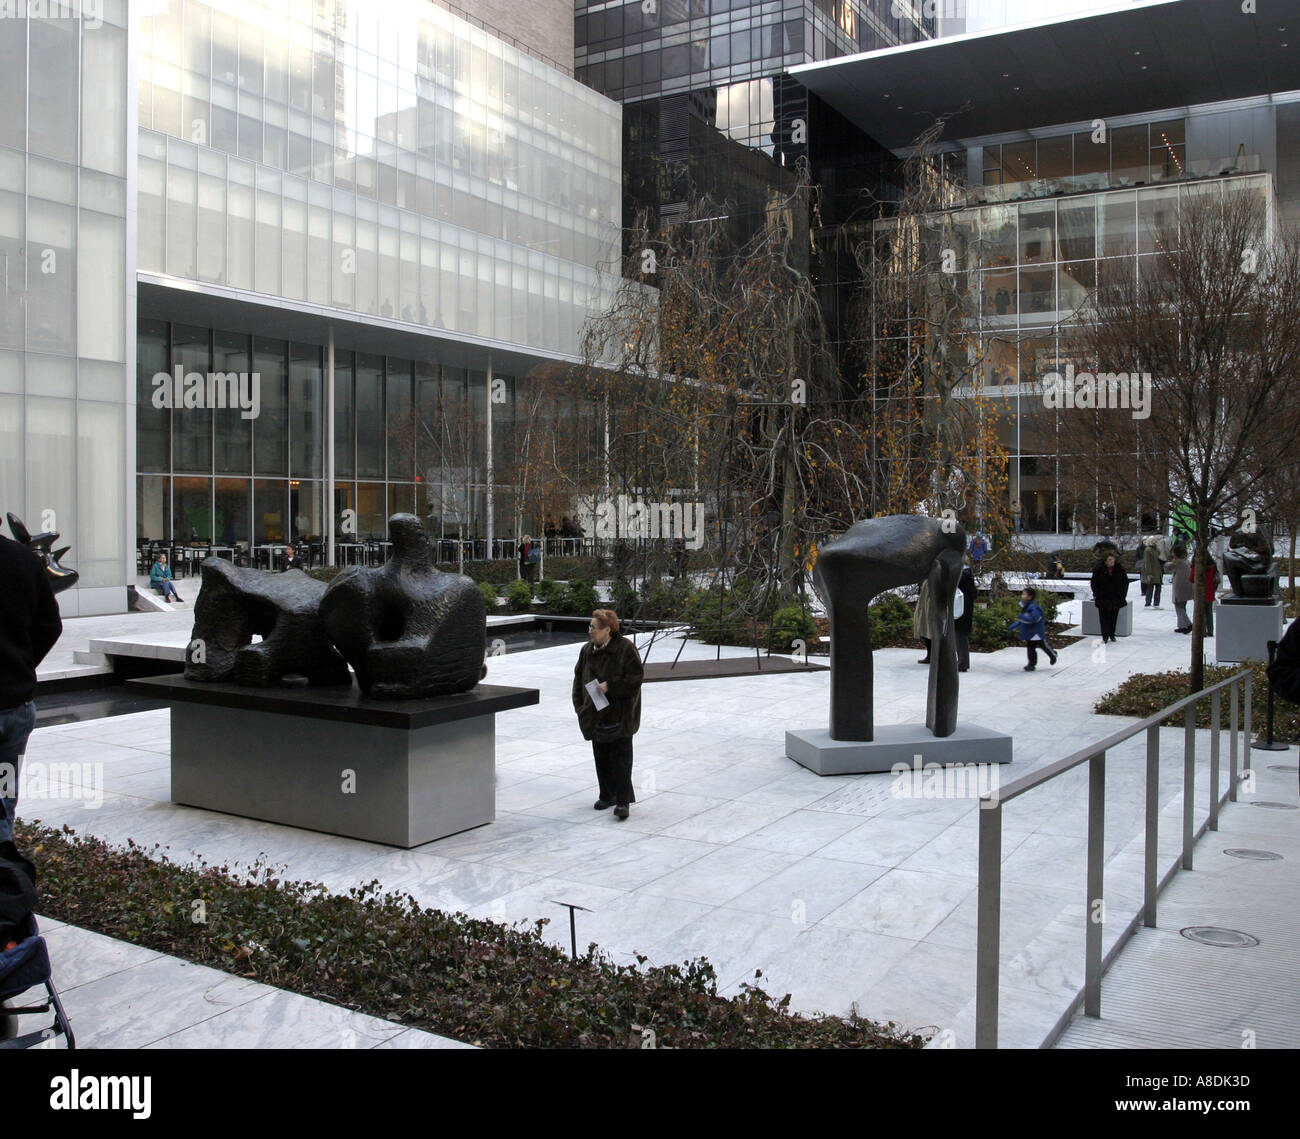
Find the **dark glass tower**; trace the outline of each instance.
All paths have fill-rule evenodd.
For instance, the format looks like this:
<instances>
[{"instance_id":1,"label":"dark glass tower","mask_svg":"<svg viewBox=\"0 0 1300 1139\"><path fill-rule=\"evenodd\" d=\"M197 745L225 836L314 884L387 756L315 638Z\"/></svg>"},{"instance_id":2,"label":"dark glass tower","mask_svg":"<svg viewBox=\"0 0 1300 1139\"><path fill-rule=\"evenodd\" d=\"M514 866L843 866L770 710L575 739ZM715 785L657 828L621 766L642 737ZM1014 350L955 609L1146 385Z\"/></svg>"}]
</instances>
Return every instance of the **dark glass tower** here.
<instances>
[{"instance_id":1,"label":"dark glass tower","mask_svg":"<svg viewBox=\"0 0 1300 1139\"><path fill-rule=\"evenodd\" d=\"M575 76L624 105L624 225L630 228L640 211L647 211L651 226L682 216L692 191L728 208L734 240L742 242L763 223L772 198L790 192L797 164L806 160L812 183L821 191L818 212L806 222L819 228L816 261L804 266L818 285L828 332L843 367L852 355L846 310L857 274L843 238L867 218L863 190L879 190L888 179L893 156L785 73L792 66L929 39L935 34L935 19L921 16L924 5L875 0L576 0Z\"/></svg>"}]
</instances>

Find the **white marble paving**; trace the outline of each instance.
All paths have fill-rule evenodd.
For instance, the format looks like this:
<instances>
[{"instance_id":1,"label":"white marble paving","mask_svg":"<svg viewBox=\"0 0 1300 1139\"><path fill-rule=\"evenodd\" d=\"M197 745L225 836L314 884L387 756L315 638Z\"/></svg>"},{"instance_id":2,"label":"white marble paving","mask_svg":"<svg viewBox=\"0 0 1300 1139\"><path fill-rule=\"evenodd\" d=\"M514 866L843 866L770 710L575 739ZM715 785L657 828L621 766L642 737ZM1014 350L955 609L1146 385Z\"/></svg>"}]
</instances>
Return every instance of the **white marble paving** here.
<instances>
[{"instance_id":1,"label":"white marble paving","mask_svg":"<svg viewBox=\"0 0 1300 1139\"><path fill-rule=\"evenodd\" d=\"M763 971L762 985L804 1011L846 1011L952 1034L961 1047L972 1040L978 811L974 799L899 798L889 774L820 778L783 755L785 728L826 723L829 674L791 673L646 685L634 773L638 798L626 823L592 809L596 789L590 749L577 732L569 696L576 645L493 658L491 682L539 687L542 702L498 717L497 821L408 852L167 803L167 711L40 729L28 755L103 764L104 803L99 809L69 798L19 803L19 815L84 829L115 842L165 843L173 858L199 854L211 864L245 865L259 857L291 878L316 880L343 891L373 879L424 904L512 922L547 918L546 939L568 946L568 916L556 897L591 907L577 915L578 944L594 941L616 961L665 964L706 955L728 993ZM1005 805L1003 827L1002 1042L1036 1046L1060 1014L1081 967L1087 777L1082 769ZM1024 674L1022 649L976 656L962 680L962 719L1013 734L1016 761L998 772L1004 783L1115 731L1124 721L1092 714L1094 700L1133 672L1185 667L1189 648L1166 611L1137 610L1134 633L1095 659L1089 640L1065 648L1057 667ZM1139 895L1145 747L1141 739L1111 753L1107 766L1107 889L1113 906ZM910 649L876 653L877 722L921 721L924 716L926 674ZM1182 732L1166 730L1161 738L1161 863L1178 848ZM101 621L100 637L138 634L135 616ZM1261 832L1296 821L1260 809L1250 813ZM1198 764L1197 819L1205 817L1207 746ZM250 1013L247 1039L272 1039L269 1021ZM206 1041L216 1027L177 1033L176 1044ZM714 647L687 643L683 659L712 658ZM670 659L679 642L660 640L649 659ZM185 633L188 615L158 614L176 624L171 637ZM381 1046L414 1046L399 1028Z\"/></svg>"},{"instance_id":2,"label":"white marble paving","mask_svg":"<svg viewBox=\"0 0 1300 1139\"><path fill-rule=\"evenodd\" d=\"M60 994L79 1048L185 1047L210 1048L375 1047L382 1043L411 1048L465 1047L458 1042L262 984L40 916L38 922L51 954L53 980ZM16 1003L33 1003L44 990L31 990Z\"/></svg>"}]
</instances>

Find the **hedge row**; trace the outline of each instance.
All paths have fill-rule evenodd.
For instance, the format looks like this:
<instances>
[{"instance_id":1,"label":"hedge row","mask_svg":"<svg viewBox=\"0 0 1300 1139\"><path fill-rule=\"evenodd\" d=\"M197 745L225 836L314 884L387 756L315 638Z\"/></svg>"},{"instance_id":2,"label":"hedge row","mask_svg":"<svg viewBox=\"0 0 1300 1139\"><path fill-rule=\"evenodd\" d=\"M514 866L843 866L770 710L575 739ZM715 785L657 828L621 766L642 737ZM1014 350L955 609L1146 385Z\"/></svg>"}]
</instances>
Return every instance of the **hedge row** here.
<instances>
[{"instance_id":1,"label":"hedge row","mask_svg":"<svg viewBox=\"0 0 1300 1139\"><path fill-rule=\"evenodd\" d=\"M807 1017L789 1012L789 996L775 999L755 985L728 999L718 995L715 972L705 959L653 968L617 965L592 944L576 960L541 937L543 922L513 927L421 906L411 897L381 893L377 881L335 896L316 883L281 881L272 868L259 864L238 874L225 867L178 865L154 848L111 846L96 838L25 822L16 827L16 841L38 866L40 912L58 920L364 1013L487 1047L640 1048L645 1028L654 1032L657 1046L679 1048L917 1048L923 1038L857 1017Z\"/></svg>"}]
</instances>

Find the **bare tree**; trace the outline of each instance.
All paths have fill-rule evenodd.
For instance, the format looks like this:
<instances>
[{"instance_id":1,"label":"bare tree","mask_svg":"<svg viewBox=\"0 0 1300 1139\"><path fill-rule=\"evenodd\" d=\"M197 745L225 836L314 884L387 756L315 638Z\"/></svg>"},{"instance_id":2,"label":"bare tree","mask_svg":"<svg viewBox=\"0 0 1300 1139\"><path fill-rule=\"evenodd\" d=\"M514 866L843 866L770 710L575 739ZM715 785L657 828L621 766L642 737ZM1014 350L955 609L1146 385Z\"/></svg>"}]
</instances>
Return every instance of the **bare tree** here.
<instances>
[{"instance_id":1,"label":"bare tree","mask_svg":"<svg viewBox=\"0 0 1300 1139\"><path fill-rule=\"evenodd\" d=\"M978 333L982 271L988 263L973 211L963 209L969 193L936 146L946 124L939 119L918 138L902 169L896 198L871 201L871 209L886 213L852 249L862 278L857 321L859 340L870 347L864 380L869 400L873 513L955 512L965 525L1009 531L1011 516L1008 488L1009 456L996 431L1001 412L984 391L984 345Z\"/></svg>"},{"instance_id":2,"label":"bare tree","mask_svg":"<svg viewBox=\"0 0 1300 1139\"><path fill-rule=\"evenodd\" d=\"M1076 453L1097 455L1099 462L1122 455L1109 474L1118 485L1134 490L1138 482L1168 478L1172 497L1185 503L1196 524L1198 579L1210 562L1209 539L1252 502L1268 477L1295 470L1300 461L1296 440L1300 383L1300 244L1291 230L1270 239L1270 219L1259 193L1217 184L1185 188L1178 211L1153 231L1157 253L1137 266L1134 258L1117 258L1100 275L1095 296L1073 338L1079 353L1096 369L1094 391L1113 403L1133 402L1133 375L1144 387L1149 373L1149 417L1135 420L1132 408L1076 407L1061 416L1062 432ZM1204 590L1196 588L1190 690L1203 687ZM1125 376L1130 390L1125 393L1117 376Z\"/></svg>"}]
</instances>

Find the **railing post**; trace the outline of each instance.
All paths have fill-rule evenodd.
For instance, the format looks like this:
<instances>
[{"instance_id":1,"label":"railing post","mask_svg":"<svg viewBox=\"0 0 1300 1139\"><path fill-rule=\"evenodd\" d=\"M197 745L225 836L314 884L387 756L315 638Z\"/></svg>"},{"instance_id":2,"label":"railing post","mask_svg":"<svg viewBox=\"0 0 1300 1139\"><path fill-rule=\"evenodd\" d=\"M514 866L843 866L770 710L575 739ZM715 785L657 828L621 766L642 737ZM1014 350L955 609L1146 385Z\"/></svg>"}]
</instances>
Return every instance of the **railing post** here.
<instances>
[{"instance_id":1,"label":"railing post","mask_svg":"<svg viewBox=\"0 0 1300 1139\"><path fill-rule=\"evenodd\" d=\"M1195 704L1193 703L1184 710L1184 769L1182 847L1182 869L1188 870L1192 869L1194 833L1193 823L1195 758L1194 746Z\"/></svg>"},{"instance_id":2,"label":"railing post","mask_svg":"<svg viewBox=\"0 0 1300 1139\"><path fill-rule=\"evenodd\" d=\"M1087 915L1085 957L1085 988L1084 1011L1086 1016L1101 1017L1102 931L1105 912L1103 886L1104 854L1105 764L1105 751L1089 759L1088 843L1087 858Z\"/></svg>"},{"instance_id":3,"label":"railing post","mask_svg":"<svg viewBox=\"0 0 1300 1139\"><path fill-rule=\"evenodd\" d=\"M1221 693L1217 687L1211 697L1210 777L1209 830L1218 831L1220 764Z\"/></svg>"},{"instance_id":4,"label":"railing post","mask_svg":"<svg viewBox=\"0 0 1300 1139\"><path fill-rule=\"evenodd\" d=\"M1242 749L1242 775L1251 770L1252 734L1252 699L1253 673L1248 670L1244 678L1243 711L1244 727Z\"/></svg>"},{"instance_id":5,"label":"railing post","mask_svg":"<svg viewBox=\"0 0 1300 1139\"><path fill-rule=\"evenodd\" d=\"M977 911L976 1012L976 1049L993 1049L997 1048L1000 956L1000 909L1002 825L1002 804L998 800L988 807L981 798L980 807Z\"/></svg>"},{"instance_id":6,"label":"railing post","mask_svg":"<svg viewBox=\"0 0 1300 1139\"><path fill-rule=\"evenodd\" d=\"M1233 680L1229 686L1230 700L1230 724L1229 729L1230 761L1229 802L1237 802L1239 738L1238 732L1239 722L1239 688L1237 680Z\"/></svg>"},{"instance_id":7,"label":"railing post","mask_svg":"<svg viewBox=\"0 0 1300 1139\"><path fill-rule=\"evenodd\" d=\"M1159 755L1159 725L1154 725L1147 729L1145 828L1144 863L1144 925L1149 928L1156 928L1157 915L1158 869Z\"/></svg>"}]
</instances>

